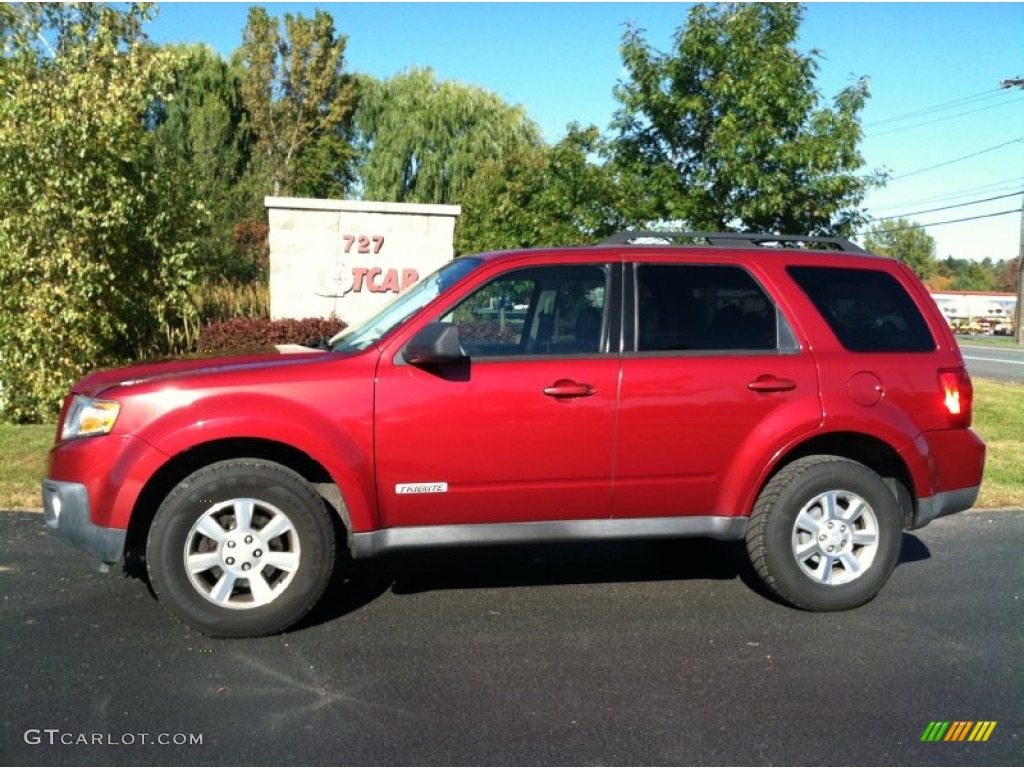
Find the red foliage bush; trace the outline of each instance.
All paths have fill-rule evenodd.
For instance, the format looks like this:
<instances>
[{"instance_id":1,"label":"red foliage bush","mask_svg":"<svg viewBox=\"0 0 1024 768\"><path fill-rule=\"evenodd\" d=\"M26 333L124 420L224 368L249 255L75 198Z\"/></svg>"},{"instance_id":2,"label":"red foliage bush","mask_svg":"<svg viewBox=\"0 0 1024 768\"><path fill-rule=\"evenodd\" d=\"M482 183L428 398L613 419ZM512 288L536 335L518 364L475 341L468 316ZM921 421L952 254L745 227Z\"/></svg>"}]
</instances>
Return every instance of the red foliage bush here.
<instances>
[{"instance_id":1,"label":"red foliage bush","mask_svg":"<svg viewBox=\"0 0 1024 768\"><path fill-rule=\"evenodd\" d=\"M209 324L201 329L198 342L199 350L203 353L259 347L280 344L308 344L332 336L347 327L346 323L333 316L329 318L313 318L272 320L265 318L239 317Z\"/></svg>"},{"instance_id":2,"label":"red foliage bush","mask_svg":"<svg viewBox=\"0 0 1024 768\"><path fill-rule=\"evenodd\" d=\"M239 253L265 273L269 267L269 227L267 223L261 220L245 220L236 224L233 230L233 240Z\"/></svg>"}]
</instances>

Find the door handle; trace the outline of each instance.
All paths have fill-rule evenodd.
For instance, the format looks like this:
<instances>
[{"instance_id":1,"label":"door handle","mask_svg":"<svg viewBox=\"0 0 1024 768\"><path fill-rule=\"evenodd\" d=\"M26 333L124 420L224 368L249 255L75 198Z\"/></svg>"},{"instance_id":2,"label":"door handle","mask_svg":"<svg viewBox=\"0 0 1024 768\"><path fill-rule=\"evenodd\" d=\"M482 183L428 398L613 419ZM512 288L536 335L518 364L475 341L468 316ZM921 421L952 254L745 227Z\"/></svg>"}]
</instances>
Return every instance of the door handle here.
<instances>
[{"instance_id":1,"label":"door handle","mask_svg":"<svg viewBox=\"0 0 1024 768\"><path fill-rule=\"evenodd\" d=\"M592 385L584 383L578 383L569 379L562 379L557 381L552 385L544 388L543 394L550 397L559 398L569 398L586 397L595 394L596 390Z\"/></svg>"},{"instance_id":2,"label":"door handle","mask_svg":"<svg viewBox=\"0 0 1024 768\"><path fill-rule=\"evenodd\" d=\"M789 391L796 388L796 382L789 379L780 379L772 375L764 375L753 381L748 383L748 389L757 392L776 392Z\"/></svg>"}]
</instances>

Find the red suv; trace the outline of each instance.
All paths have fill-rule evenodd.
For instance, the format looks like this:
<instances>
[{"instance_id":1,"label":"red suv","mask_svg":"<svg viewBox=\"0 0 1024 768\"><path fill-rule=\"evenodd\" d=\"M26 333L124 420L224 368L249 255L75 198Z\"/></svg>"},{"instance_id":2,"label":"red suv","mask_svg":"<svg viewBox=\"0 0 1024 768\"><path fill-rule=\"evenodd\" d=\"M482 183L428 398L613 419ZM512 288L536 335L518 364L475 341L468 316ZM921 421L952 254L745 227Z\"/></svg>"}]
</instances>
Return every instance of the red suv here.
<instances>
[{"instance_id":1,"label":"red suv","mask_svg":"<svg viewBox=\"0 0 1024 768\"><path fill-rule=\"evenodd\" d=\"M86 549L101 570L128 557L144 563L157 597L182 621L212 636L253 636L281 631L300 619L318 600L332 575L339 543L356 558L409 548L612 538L699 537L745 541L754 567L769 588L795 607L842 611L875 597L897 562L902 531L972 506L982 478L985 445L971 430L972 386L956 342L928 292L905 265L838 239L691 233L688 246L664 244L676 235L627 233L596 246L516 251L458 258L405 293L373 318L333 339L328 350L152 364L93 374L76 383L65 402L43 489L47 526Z\"/></svg>"}]
</instances>

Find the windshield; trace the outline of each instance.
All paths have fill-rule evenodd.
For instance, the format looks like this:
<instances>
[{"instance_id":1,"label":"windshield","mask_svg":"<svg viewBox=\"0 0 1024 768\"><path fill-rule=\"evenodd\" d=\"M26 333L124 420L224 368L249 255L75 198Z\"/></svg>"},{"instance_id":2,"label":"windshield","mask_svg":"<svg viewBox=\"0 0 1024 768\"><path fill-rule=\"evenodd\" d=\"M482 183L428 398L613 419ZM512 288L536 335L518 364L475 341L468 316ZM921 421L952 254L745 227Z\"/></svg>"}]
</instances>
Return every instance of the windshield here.
<instances>
[{"instance_id":1,"label":"windshield","mask_svg":"<svg viewBox=\"0 0 1024 768\"><path fill-rule=\"evenodd\" d=\"M449 263L417 284L360 325L345 329L330 340L331 350L338 352L359 352L374 344L431 301L482 264L479 259L463 257Z\"/></svg>"}]
</instances>

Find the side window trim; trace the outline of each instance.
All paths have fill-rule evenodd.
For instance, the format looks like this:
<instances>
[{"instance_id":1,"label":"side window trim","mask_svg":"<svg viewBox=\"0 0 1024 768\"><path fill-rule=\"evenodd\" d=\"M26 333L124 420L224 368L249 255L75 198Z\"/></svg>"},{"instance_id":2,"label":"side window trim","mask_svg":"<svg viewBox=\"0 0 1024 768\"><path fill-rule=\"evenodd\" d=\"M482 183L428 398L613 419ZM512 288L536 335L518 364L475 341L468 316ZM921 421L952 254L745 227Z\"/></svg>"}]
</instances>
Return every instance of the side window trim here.
<instances>
[{"instance_id":1,"label":"side window trim","mask_svg":"<svg viewBox=\"0 0 1024 768\"><path fill-rule=\"evenodd\" d=\"M620 341L620 354L635 354L638 348L637 307L636 269L638 265L634 262L624 261L622 265L621 295L622 319L621 323L622 333Z\"/></svg>"},{"instance_id":2,"label":"side window trim","mask_svg":"<svg viewBox=\"0 0 1024 768\"><path fill-rule=\"evenodd\" d=\"M780 306L772 301L775 307L776 321L776 340L778 353L792 355L801 353L801 346L791 325L782 310ZM766 292L770 302L773 298Z\"/></svg>"}]
</instances>

